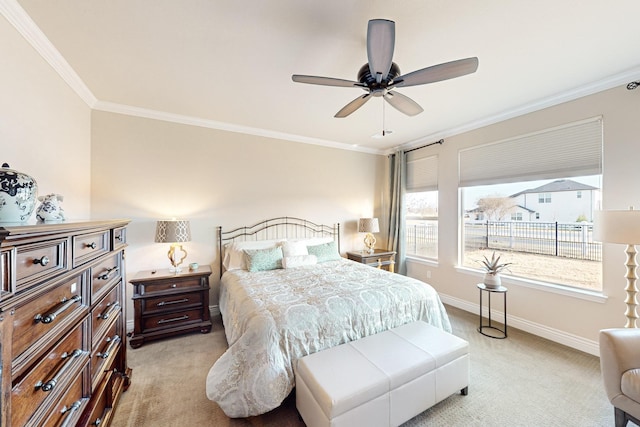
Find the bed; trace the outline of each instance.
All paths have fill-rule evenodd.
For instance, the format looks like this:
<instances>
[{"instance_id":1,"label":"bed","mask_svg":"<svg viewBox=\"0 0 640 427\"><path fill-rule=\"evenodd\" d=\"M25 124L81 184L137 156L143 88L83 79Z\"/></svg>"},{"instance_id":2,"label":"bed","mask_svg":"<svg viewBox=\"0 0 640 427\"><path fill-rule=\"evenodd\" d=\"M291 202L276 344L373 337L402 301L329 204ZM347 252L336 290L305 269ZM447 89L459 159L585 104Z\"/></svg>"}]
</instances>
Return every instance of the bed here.
<instances>
[{"instance_id":1,"label":"bed","mask_svg":"<svg viewBox=\"0 0 640 427\"><path fill-rule=\"evenodd\" d=\"M296 218L282 217L229 231L218 230L221 272L219 304L229 348L210 368L206 382L207 397L218 404L227 416L234 418L258 415L277 408L293 389L295 383L294 368L297 358L416 320L423 320L446 331L451 332L449 319L437 293L430 285L420 281L344 259L340 255L339 225L327 226Z\"/></svg>"}]
</instances>

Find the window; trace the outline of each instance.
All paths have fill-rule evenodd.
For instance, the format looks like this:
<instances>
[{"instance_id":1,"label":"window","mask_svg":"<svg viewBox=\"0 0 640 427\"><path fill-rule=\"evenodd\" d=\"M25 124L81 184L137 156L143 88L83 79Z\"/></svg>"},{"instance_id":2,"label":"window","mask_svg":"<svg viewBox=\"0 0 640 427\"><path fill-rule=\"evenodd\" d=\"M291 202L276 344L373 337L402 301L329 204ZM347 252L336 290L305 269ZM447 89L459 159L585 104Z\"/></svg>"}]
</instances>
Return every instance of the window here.
<instances>
[{"instance_id":1,"label":"window","mask_svg":"<svg viewBox=\"0 0 640 427\"><path fill-rule=\"evenodd\" d=\"M583 198L582 197L582 191L577 191L576 193L576 197L579 199Z\"/></svg>"},{"instance_id":2,"label":"window","mask_svg":"<svg viewBox=\"0 0 640 427\"><path fill-rule=\"evenodd\" d=\"M602 150L602 120L596 118L494 143L459 151L460 177L459 185L461 200L461 266L478 269L483 255L490 256L494 250L503 256L502 261L513 263L506 274L545 283L559 284L578 288L602 291L601 243L593 242L592 235L593 211L601 208ZM581 192L581 198L572 197L576 190ZM518 213L524 214L526 220L518 220ZM576 218L586 218L586 222L576 222Z\"/></svg>"},{"instance_id":3,"label":"window","mask_svg":"<svg viewBox=\"0 0 640 427\"><path fill-rule=\"evenodd\" d=\"M407 153L407 179L405 199L405 242L407 255L436 259L438 255L438 192L437 188L438 162L438 157L434 155L426 155L424 148Z\"/></svg>"},{"instance_id":4,"label":"window","mask_svg":"<svg viewBox=\"0 0 640 427\"><path fill-rule=\"evenodd\" d=\"M547 203L551 203L551 193L540 193L538 196L538 203L542 204Z\"/></svg>"},{"instance_id":5,"label":"window","mask_svg":"<svg viewBox=\"0 0 640 427\"><path fill-rule=\"evenodd\" d=\"M523 219L523 217L522 212L511 213L511 220L514 221L522 221Z\"/></svg>"}]
</instances>

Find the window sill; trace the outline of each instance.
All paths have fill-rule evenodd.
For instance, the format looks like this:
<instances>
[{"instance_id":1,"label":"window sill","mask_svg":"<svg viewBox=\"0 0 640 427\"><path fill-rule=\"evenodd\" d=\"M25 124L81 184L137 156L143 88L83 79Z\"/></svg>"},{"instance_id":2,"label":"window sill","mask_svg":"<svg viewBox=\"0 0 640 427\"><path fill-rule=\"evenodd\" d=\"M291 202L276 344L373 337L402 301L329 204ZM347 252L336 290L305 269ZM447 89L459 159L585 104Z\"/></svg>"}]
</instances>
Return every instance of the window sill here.
<instances>
[{"instance_id":1,"label":"window sill","mask_svg":"<svg viewBox=\"0 0 640 427\"><path fill-rule=\"evenodd\" d=\"M511 285L543 291L572 297L594 302L603 303L607 301L608 297L601 292L582 289L545 282L543 282L504 275L501 275L502 283L506 285ZM465 267L455 267L457 272L477 277L481 279L485 274L477 270Z\"/></svg>"},{"instance_id":2,"label":"window sill","mask_svg":"<svg viewBox=\"0 0 640 427\"><path fill-rule=\"evenodd\" d=\"M437 259L428 258L420 257L412 255L406 255L405 259L416 263L433 267L438 267L439 265Z\"/></svg>"}]
</instances>

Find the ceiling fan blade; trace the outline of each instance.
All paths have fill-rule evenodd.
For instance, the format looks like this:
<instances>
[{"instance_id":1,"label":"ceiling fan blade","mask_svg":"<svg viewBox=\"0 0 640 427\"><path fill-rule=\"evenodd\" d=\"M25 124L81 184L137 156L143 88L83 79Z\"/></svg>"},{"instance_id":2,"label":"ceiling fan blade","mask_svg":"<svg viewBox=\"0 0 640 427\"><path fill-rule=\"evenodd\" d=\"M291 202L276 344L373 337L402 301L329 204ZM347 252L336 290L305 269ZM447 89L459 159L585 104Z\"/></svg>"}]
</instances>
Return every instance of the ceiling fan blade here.
<instances>
[{"instance_id":1,"label":"ceiling fan blade","mask_svg":"<svg viewBox=\"0 0 640 427\"><path fill-rule=\"evenodd\" d=\"M394 49L395 39L395 22L383 19L375 19L369 21L368 25L367 40L367 53L370 72L375 78L379 84L388 74L391 67Z\"/></svg>"},{"instance_id":2,"label":"ceiling fan blade","mask_svg":"<svg viewBox=\"0 0 640 427\"><path fill-rule=\"evenodd\" d=\"M340 111L335 114L334 118L342 118L346 117L355 111L367 102L371 98L371 94L367 93L355 99L342 108Z\"/></svg>"},{"instance_id":3,"label":"ceiling fan blade","mask_svg":"<svg viewBox=\"0 0 640 427\"><path fill-rule=\"evenodd\" d=\"M440 64L415 71L399 77L394 80L393 86L398 87L405 87L426 84L445 80L458 77L475 72L478 67L478 57L473 57Z\"/></svg>"},{"instance_id":4,"label":"ceiling fan blade","mask_svg":"<svg viewBox=\"0 0 640 427\"><path fill-rule=\"evenodd\" d=\"M384 98L388 103L399 111L409 116L414 116L424 111L422 107L410 98L404 95L394 91L388 91L384 96Z\"/></svg>"},{"instance_id":5,"label":"ceiling fan blade","mask_svg":"<svg viewBox=\"0 0 640 427\"><path fill-rule=\"evenodd\" d=\"M364 85L359 82L341 79L334 78L313 76L303 75L296 75L292 75L292 79L294 82L312 84L328 86L347 87L363 87Z\"/></svg>"}]
</instances>

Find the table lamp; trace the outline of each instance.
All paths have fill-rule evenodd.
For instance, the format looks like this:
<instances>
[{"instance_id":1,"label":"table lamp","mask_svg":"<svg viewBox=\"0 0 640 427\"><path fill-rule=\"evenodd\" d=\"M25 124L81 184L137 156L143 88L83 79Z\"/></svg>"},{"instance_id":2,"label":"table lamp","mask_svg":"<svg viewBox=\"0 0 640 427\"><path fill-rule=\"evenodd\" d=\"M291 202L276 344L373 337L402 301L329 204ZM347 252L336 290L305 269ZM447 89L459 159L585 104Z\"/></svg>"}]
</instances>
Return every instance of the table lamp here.
<instances>
[{"instance_id":1,"label":"table lamp","mask_svg":"<svg viewBox=\"0 0 640 427\"><path fill-rule=\"evenodd\" d=\"M629 210L620 210L596 211L594 218L594 229L593 240L600 241L606 243L612 243L627 244L626 250L627 258L626 262L627 272L626 276L627 282L627 286L624 290L628 293L625 301L627 308L625 313L627 320L625 328L635 328L638 315L636 311L637 302L636 295L638 291L636 285L636 253L635 244L640 244L640 210L634 210L632 206Z\"/></svg>"},{"instance_id":2,"label":"table lamp","mask_svg":"<svg viewBox=\"0 0 640 427\"><path fill-rule=\"evenodd\" d=\"M369 253L373 253L376 240L372 233L379 233L379 223L377 218L359 218L358 232L368 233L364 237L365 251Z\"/></svg>"},{"instance_id":3,"label":"table lamp","mask_svg":"<svg viewBox=\"0 0 640 427\"><path fill-rule=\"evenodd\" d=\"M157 222L155 242L160 243L172 243L168 252L168 257L172 266L169 270L177 273L181 271L181 267L178 266L183 262L187 255L186 251L180 243L191 241L190 226L189 220L159 220ZM182 257L178 261L176 252L179 250L183 253Z\"/></svg>"}]
</instances>

